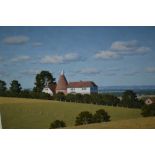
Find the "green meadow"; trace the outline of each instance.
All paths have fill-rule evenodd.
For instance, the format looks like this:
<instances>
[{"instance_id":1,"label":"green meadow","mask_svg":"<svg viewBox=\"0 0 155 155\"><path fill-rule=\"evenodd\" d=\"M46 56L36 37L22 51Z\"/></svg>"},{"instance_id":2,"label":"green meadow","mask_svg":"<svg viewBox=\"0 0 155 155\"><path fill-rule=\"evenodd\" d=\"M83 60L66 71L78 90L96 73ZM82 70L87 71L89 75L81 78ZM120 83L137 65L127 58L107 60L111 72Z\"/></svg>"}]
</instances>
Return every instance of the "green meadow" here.
<instances>
[{"instance_id":1,"label":"green meadow","mask_svg":"<svg viewBox=\"0 0 155 155\"><path fill-rule=\"evenodd\" d=\"M69 128L82 129L147 129L145 128L150 129L155 129L155 117L138 117L140 118L128 119L115 121L99 123L95 123L86 125L76 126L71 127Z\"/></svg>"},{"instance_id":2,"label":"green meadow","mask_svg":"<svg viewBox=\"0 0 155 155\"><path fill-rule=\"evenodd\" d=\"M122 120L132 119L141 117L139 109L132 109L117 107L98 105L74 103L62 102L55 101L49 100L29 99L19 98L14 98L0 97L0 109L2 120L3 128L22 129L48 129L50 125L51 122L57 119L65 121L67 127L73 127L74 125L75 119L78 114L82 111L89 111L93 113L97 110L102 108L106 110L109 114L111 117L111 122Z\"/></svg>"}]
</instances>

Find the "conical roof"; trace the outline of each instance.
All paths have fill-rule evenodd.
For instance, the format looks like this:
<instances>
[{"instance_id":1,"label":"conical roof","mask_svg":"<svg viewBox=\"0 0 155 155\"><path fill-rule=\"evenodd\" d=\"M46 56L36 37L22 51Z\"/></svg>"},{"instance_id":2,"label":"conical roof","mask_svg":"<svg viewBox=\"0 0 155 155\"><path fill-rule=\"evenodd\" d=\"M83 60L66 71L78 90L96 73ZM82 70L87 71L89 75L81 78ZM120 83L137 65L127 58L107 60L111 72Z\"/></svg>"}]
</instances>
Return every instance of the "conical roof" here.
<instances>
[{"instance_id":1,"label":"conical roof","mask_svg":"<svg viewBox=\"0 0 155 155\"><path fill-rule=\"evenodd\" d=\"M62 70L61 74L58 81L56 88L56 90L67 90L67 87L68 83L64 74L64 71Z\"/></svg>"}]
</instances>

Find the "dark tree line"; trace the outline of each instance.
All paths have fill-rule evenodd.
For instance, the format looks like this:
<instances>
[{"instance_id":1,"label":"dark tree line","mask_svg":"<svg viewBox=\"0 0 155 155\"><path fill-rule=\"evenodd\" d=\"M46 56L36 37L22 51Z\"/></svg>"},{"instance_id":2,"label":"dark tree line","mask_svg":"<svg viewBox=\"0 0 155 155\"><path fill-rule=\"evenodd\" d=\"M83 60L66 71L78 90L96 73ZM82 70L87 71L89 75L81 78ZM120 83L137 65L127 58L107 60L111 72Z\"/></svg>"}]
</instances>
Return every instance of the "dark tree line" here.
<instances>
[{"instance_id":1,"label":"dark tree line","mask_svg":"<svg viewBox=\"0 0 155 155\"><path fill-rule=\"evenodd\" d=\"M10 84L9 90L8 88L7 90L6 83L7 82L0 80L0 96L8 96L6 95L11 96L18 96L21 92L22 88L20 84L17 80L13 80Z\"/></svg>"},{"instance_id":2,"label":"dark tree line","mask_svg":"<svg viewBox=\"0 0 155 155\"><path fill-rule=\"evenodd\" d=\"M69 94L65 95L62 93L55 94L53 98L56 100L61 101L69 102L80 103L93 104L100 105L115 106L131 108L140 108L144 105L144 101L137 98L136 94L132 91L130 90L126 90L128 91L125 91L120 99L117 97L113 95L109 94L83 94L85 95L79 94Z\"/></svg>"},{"instance_id":3,"label":"dark tree line","mask_svg":"<svg viewBox=\"0 0 155 155\"><path fill-rule=\"evenodd\" d=\"M36 92L29 90L23 90L20 83L16 80L13 80L10 84L9 90L8 88L7 90L6 83L7 82L0 80L0 96L7 97L16 97L27 98L31 98L46 99L51 99L51 96L48 94L40 92Z\"/></svg>"},{"instance_id":4,"label":"dark tree line","mask_svg":"<svg viewBox=\"0 0 155 155\"><path fill-rule=\"evenodd\" d=\"M80 94L70 94L64 95L64 94L60 92L61 93L58 93L54 95L54 99L60 101L72 102L77 103L85 103L90 104L105 105L109 105L116 106L120 103L120 99L115 96L108 94L82 94L84 95Z\"/></svg>"},{"instance_id":5,"label":"dark tree line","mask_svg":"<svg viewBox=\"0 0 155 155\"><path fill-rule=\"evenodd\" d=\"M0 81L0 96L9 97L17 97L30 98L47 99L52 99L52 97L48 94L42 92L43 88L44 88L45 80L46 78L50 86L54 88L56 84L55 82L55 78L53 78L53 76L50 72L46 71L41 71L40 73L36 75L35 84L34 88L32 89L34 90L22 89L21 85L17 80L13 80L10 84L9 90L8 88L7 90L6 82L1 80Z\"/></svg>"}]
</instances>

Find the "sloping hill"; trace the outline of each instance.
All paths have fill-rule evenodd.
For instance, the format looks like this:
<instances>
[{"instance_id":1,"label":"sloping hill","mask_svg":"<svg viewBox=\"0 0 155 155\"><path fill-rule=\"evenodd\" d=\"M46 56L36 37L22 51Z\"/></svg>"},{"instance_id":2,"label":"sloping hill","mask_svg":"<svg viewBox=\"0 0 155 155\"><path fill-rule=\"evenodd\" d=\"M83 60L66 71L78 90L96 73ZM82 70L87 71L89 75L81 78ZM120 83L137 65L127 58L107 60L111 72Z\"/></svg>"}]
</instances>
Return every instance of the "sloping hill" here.
<instances>
[{"instance_id":1,"label":"sloping hill","mask_svg":"<svg viewBox=\"0 0 155 155\"><path fill-rule=\"evenodd\" d=\"M141 118L137 118L133 119L122 120L107 122L101 123L97 123L85 125L77 126L70 127L70 128L81 129L155 129L155 117L145 117Z\"/></svg>"},{"instance_id":2,"label":"sloping hill","mask_svg":"<svg viewBox=\"0 0 155 155\"><path fill-rule=\"evenodd\" d=\"M51 122L57 119L65 121L67 126L74 126L75 119L78 114L82 111L86 111L85 110L89 111L93 113L97 110L102 108L106 110L109 114L111 117L111 121L123 120L141 117L139 109L131 109L118 107L106 106L99 105L85 104L79 104L74 103L60 102L48 100L31 99L17 98L10 98L0 97L0 110L2 117L3 128L23 128L25 129L30 128L34 129L41 128L49 128Z\"/></svg>"}]
</instances>

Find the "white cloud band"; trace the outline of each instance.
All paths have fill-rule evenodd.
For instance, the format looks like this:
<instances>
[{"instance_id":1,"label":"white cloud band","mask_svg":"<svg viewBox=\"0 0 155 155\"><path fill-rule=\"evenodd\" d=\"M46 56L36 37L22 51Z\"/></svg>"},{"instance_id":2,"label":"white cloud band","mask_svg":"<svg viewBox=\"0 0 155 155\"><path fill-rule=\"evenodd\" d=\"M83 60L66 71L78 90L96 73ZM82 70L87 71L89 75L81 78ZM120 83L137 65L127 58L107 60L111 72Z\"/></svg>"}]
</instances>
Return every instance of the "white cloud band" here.
<instances>
[{"instance_id":1,"label":"white cloud band","mask_svg":"<svg viewBox=\"0 0 155 155\"><path fill-rule=\"evenodd\" d=\"M68 53L62 56L63 55L55 55L49 56L49 55L44 57L41 59L41 63L49 64L48 63L54 64L69 63L67 62L77 61L81 60L81 57L76 53Z\"/></svg>"},{"instance_id":2,"label":"white cloud band","mask_svg":"<svg viewBox=\"0 0 155 155\"><path fill-rule=\"evenodd\" d=\"M3 42L7 44L23 44L28 42L29 41L29 37L25 36L9 36L5 38L4 38Z\"/></svg>"}]
</instances>

